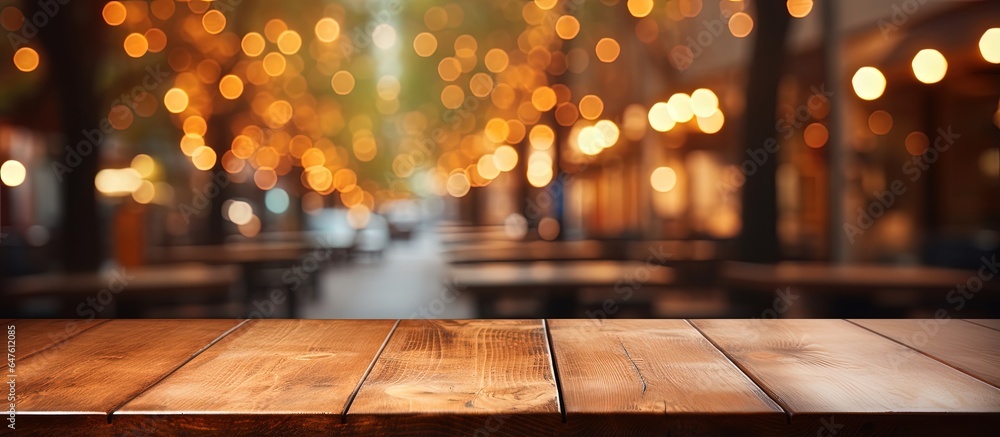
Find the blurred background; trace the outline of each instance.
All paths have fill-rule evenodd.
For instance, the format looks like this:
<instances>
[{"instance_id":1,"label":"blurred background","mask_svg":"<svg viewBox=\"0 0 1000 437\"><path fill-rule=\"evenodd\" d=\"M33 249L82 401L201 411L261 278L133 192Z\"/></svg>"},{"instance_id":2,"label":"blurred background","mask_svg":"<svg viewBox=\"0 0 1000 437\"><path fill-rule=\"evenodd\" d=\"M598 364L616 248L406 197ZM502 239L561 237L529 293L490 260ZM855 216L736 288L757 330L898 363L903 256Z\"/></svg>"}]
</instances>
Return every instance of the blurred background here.
<instances>
[{"instance_id":1,"label":"blurred background","mask_svg":"<svg viewBox=\"0 0 1000 437\"><path fill-rule=\"evenodd\" d=\"M1000 2L927 0L482 0L202 1L0 0L0 133L0 298L4 317L305 317L311 318L638 317L1000 317L997 253L1000 221Z\"/></svg>"}]
</instances>

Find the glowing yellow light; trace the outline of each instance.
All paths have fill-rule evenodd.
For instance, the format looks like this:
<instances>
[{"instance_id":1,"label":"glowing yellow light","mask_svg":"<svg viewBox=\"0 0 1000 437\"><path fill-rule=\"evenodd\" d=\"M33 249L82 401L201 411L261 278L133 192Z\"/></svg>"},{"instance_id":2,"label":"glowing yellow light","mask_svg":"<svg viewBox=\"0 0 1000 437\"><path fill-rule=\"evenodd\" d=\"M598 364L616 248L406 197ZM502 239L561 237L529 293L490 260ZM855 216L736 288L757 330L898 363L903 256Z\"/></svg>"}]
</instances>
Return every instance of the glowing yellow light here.
<instances>
[{"instance_id":1,"label":"glowing yellow light","mask_svg":"<svg viewBox=\"0 0 1000 437\"><path fill-rule=\"evenodd\" d=\"M859 69L852 78L852 85L857 95L864 100L875 100L881 96L886 86L886 80L882 73L874 67L867 66Z\"/></svg>"},{"instance_id":2,"label":"glowing yellow light","mask_svg":"<svg viewBox=\"0 0 1000 437\"><path fill-rule=\"evenodd\" d=\"M707 134L713 134L718 132L723 127L725 119L721 110L717 108L714 113L713 113L707 117L696 117L696 123L701 131Z\"/></svg>"},{"instance_id":3,"label":"glowing yellow light","mask_svg":"<svg viewBox=\"0 0 1000 437\"><path fill-rule=\"evenodd\" d=\"M472 94L478 97L486 97L493 91L494 84L492 77L488 74L480 72L473 75L470 81L469 87Z\"/></svg>"},{"instance_id":4,"label":"glowing yellow light","mask_svg":"<svg viewBox=\"0 0 1000 437\"><path fill-rule=\"evenodd\" d=\"M13 59L16 68L23 72L30 72L36 69L39 64L39 56L36 50L29 47L22 47L15 52Z\"/></svg>"},{"instance_id":5,"label":"glowing yellow light","mask_svg":"<svg viewBox=\"0 0 1000 437\"><path fill-rule=\"evenodd\" d=\"M683 123L691 120L694 116L691 104L691 98L687 94L681 93L676 93L669 98L667 102L668 109L671 117L675 122Z\"/></svg>"},{"instance_id":6,"label":"glowing yellow light","mask_svg":"<svg viewBox=\"0 0 1000 437\"><path fill-rule=\"evenodd\" d=\"M228 203L228 207L225 212L225 217L230 221L238 225L244 225L250 222L254 214L252 206L248 203L244 201L237 200Z\"/></svg>"},{"instance_id":7,"label":"glowing yellow light","mask_svg":"<svg viewBox=\"0 0 1000 437\"><path fill-rule=\"evenodd\" d=\"M589 120L594 120L600 117L603 112L604 104L601 98L595 95L587 95L582 97L579 103L579 108L580 116Z\"/></svg>"},{"instance_id":8,"label":"glowing yellow light","mask_svg":"<svg viewBox=\"0 0 1000 437\"><path fill-rule=\"evenodd\" d=\"M242 81L238 76L232 75L227 75L222 77L219 83L219 88L220 92L224 98L231 100L238 98L244 92L244 85Z\"/></svg>"},{"instance_id":9,"label":"glowing yellow light","mask_svg":"<svg viewBox=\"0 0 1000 437\"><path fill-rule=\"evenodd\" d=\"M555 106L557 98L554 90L547 86L542 86L534 90L531 98L534 108L542 112L550 110Z\"/></svg>"},{"instance_id":10,"label":"glowing yellow light","mask_svg":"<svg viewBox=\"0 0 1000 437\"><path fill-rule=\"evenodd\" d=\"M319 20L315 26L314 31L318 40L325 43L329 43L335 41L339 36L341 31L339 22L338 22L332 18L327 17Z\"/></svg>"},{"instance_id":11,"label":"glowing yellow light","mask_svg":"<svg viewBox=\"0 0 1000 437\"><path fill-rule=\"evenodd\" d=\"M191 134L186 134L181 138L180 147L182 151L186 156L190 156L194 153L197 148L205 145L204 139L201 135Z\"/></svg>"},{"instance_id":12,"label":"glowing yellow light","mask_svg":"<svg viewBox=\"0 0 1000 437\"><path fill-rule=\"evenodd\" d=\"M528 181L533 187L542 188L549 184L552 180L553 174L551 159L545 152L536 152L530 157L526 176Z\"/></svg>"},{"instance_id":13,"label":"glowing yellow light","mask_svg":"<svg viewBox=\"0 0 1000 437\"><path fill-rule=\"evenodd\" d=\"M677 182L677 174L671 167L657 167L652 173L650 177L651 186L656 191L665 193L674 189Z\"/></svg>"},{"instance_id":14,"label":"glowing yellow light","mask_svg":"<svg viewBox=\"0 0 1000 437\"><path fill-rule=\"evenodd\" d=\"M729 29L734 36L741 38L748 36L752 31L754 24L753 19L746 12L737 12L730 17L729 24Z\"/></svg>"},{"instance_id":15,"label":"glowing yellow light","mask_svg":"<svg viewBox=\"0 0 1000 437\"><path fill-rule=\"evenodd\" d=\"M788 0L786 3L787 10L792 17L798 18L802 18L807 16L811 11L813 7L813 0Z\"/></svg>"},{"instance_id":16,"label":"glowing yellow light","mask_svg":"<svg viewBox=\"0 0 1000 437\"><path fill-rule=\"evenodd\" d=\"M261 34L254 32L249 32L242 38L241 45L242 49L247 56L254 57L259 56L265 49L266 42Z\"/></svg>"},{"instance_id":17,"label":"glowing yellow light","mask_svg":"<svg viewBox=\"0 0 1000 437\"><path fill-rule=\"evenodd\" d=\"M349 94L353 89L355 85L355 80L353 76L350 72L341 70L334 74L331 80L331 85L333 89L337 94L344 95Z\"/></svg>"},{"instance_id":18,"label":"glowing yellow light","mask_svg":"<svg viewBox=\"0 0 1000 437\"><path fill-rule=\"evenodd\" d=\"M414 51L419 55L417 56L426 57L433 55L437 48L438 42L436 38L433 34L427 32L423 32L416 35L413 42Z\"/></svg>"},{"instance_id":19,"label":"glowing yellow light","mask_svg":"<svg viewBox=\"0 0 1000 437\"><path fill-rule=\"evenodd\" d=\"M478 41L471 35L466 34L458 37L454 42L454 48L456 57L461 58L467 58L474 57L478 48Z\"/></svg>"},{"instance_id":20,"label":"glowing yellow light","mask_svg":"<svg viewBox=\"0 0 1000 437\"><path fill-rule=\"evenodd\" d=\"M198 115L192 115L185 119L182 125L182 130L187 134L192 134L202 136L207 132L207 123L204 118Z\"/></svg>"},{"instance_id":21,"label":"glowing yellow light","mask_svg":"<svg viewBox=\"0 0 1000 437\"><path fill-rule=\"evenodd\" d=\"M486 139L494 143L500 143L506 140L510 132L509 124L504 120L500 118L493 118L487 122L484 131Z\"/></svg>"},{"instance_id":22,"label":"glowing yellow light","mask_svg":"<svg viewBox=\"0 0 1000 437\"><path fill-rule=\"evenodd\" d=\"M276 100L269 105L267 111L267 118L269 126L276 128L283 126L290 121L293 115L293 107L288 101L282 100Z\"/></svg>"},{"instance_id":23,"label":"glowing yellow light","mask_svg":"<svg viewBox=\"0 0 1000 437\"><path fill-rule=\"evenodd\" d=\"M646 17L652 11L653 5L653 0L627 0L627 7L630 13L634 16L638 18Z\"/></svg>"},{"instance_id":24,"label":"glowing yellow light","mask_svg":"<svg viewBox=\"0 0 1000 437\"><path fill-rule=\"evenodd\" d=\"M124 5L118 1L109 1L104 7L102 11L102 15L106 23L112 26L117 26L122 24L125 20L127 15L127 11Z\"/></svg>"},{"instance_id":25,"label":"glowing yellow light","mask_svg":"<svg viewBox=\"0 0 1000 437\"><path fill-rule=\"evenodd\" d=\"M606 146L604 136L598 129L593 126L587 126L580 130L577 137L577 145L579 150L585 154L591 156L599 154Z\"/></svg>"},{"instance_id":26,"label":"glowing yellow light","mask_svg":"<svg viewBox=\"0 0 1000 437\"><path fill-rule=\"evenodd\" d=\"M464 102L465 98L464 91L459 87L455 85L449 85L444 88L441 93L441 99L443 106L449 109L458 109Z\"/></svg>"},{"instance_id":27,"label":"glowing yellow light","mask_svg":"<svg viewBox=\"0 0 1000 437\"><path fill-rule=\"evenodd\" d=\"M9 160L0 165L0 180L6 185L10 187L15 187L20 185L25 181L26 175L26 168L21 162L14 160Z\"/></svg>"},{"instance_id":28,"label":"glowing yellow light","mask_svg":"<svg viewBox=\"0 0 1000 437\"><path fill-rule=\"evenodd\" d=\"M713 91L705 88L700 88L691 93L690 100L690 106L696 117L709 117L717 111L719 103L719 100Z\"/></svg>"},{"instance_id":29,"label":"glowing yellow light","mask_svg":"<svg viewBox=\"0 0 1000 437\"><path fill-rule=\"evenodd\" d=\"M555 26L556 32L559 37L565 40L569 40L575 38L578 34L580 30L580 23L574 16L568 15L564 15L557 19Z\"/></svg>"},{"instance_id":30,"label":"glowing yellow light","mask_svg":"<svg viewBox=\"0 0 1000 437\"><path fill-rule=\"evenodd\" d=\"M620 136L620 129L615 123L609 120L601 120L594 124L594 128L601 134L603 144L602 145L603 148L607 148L616 144Z\"/></svg>"},{"instance_id":31,"label":"glowing yellow light","mask_svg":"<svg viewBox=\"0 0 1000 437\"><path fill-rule=\"evenodd\" d=\"M462 74L462 66L459 60L453 57L446 57L439 62L438 69L439 76L444 80L450 82L455 80Z\"/></svg>"},{"instance_id":32,"label":"glowing yellow light","mask_svg":"<svg viewBox=\"0 0 1000 437\"><path fill-rule=\"evenodd\" d=\"M499 176L501 172L496 166L492 154L488 154L481 156L477 163L477 170L480 176L488 180L492 180Z\"/></svg>"},{"instance_id":33,"label":"glowing yellow light","mask_svg":"<svg viewBox=\"0 0 1000 437\"><path fill-rule=\"evenodd\" d=\"M558 2L558 0L534 0L534 2L540 10L551 10Z\"/></svg>"},{"instance_id":34,"label":"glowing yellow light","mask_svg":"<svg viewBox=\"0 0 1000 437\"><path fill-rule=\"evenodd\" d=\"M620 46L618 42L611 38L603 38L596 44L595 51L598 59L606 63L614 62L620 54Z\"/></svg>"},{"instance_id":35,"label":"glowing yellow light","mask_svg":"<svg viewBox=\"0 0 1000 437\"><path fill-rule=\"evenodd\" d=\"M290 30L286 30L280 34L277 40L277 45L280 52L286 55L291 55L297 53L301 47L302 41L301 37L297 32Z\"/></svg>"},{"instance_id":36,"label":"glowing yellow light","mask_svg":"<svg viewBox=\"0 0 1000 437\"><path fill-rule=\"evenodd\" d=\"M275 18L275 19L268 20L264 27L264 35L268 41L276 42L281 33L288 29L287 24L283 20Z\"/></svg>"},{"instance_id":37,"label":"glowing yellow light","mask_svg":"<svg viewBox=\"0 0 1000 437\"><path fill-rule=\"evenodd\" d=\"M334 186L338 191L345 192L353 190L357 185L357 174L351 169L344 168L337 170L334 174Z\"/></svg>"},{"instance_id":38,"label":"glowing yellow light","mask_svg":"<svg viewBox=\"0 0 1000 437\"><path fill-rule=\"evenodd\" d=\"M227 23L226 17L220 10L212 9L205 13L202 17L202 25L206 32L213 34L218 34L223 31Z\"/></svg>"},{"instance_id":39,"label":"glowing yellow light","mask_svg":"<svg viewBox=\"0 0 1000 437\"><path fill-rule=\"evenodd\" d=\"M144 34L144 36L147 41L148 51L154 53L159 53L166 47L167 41L166 35L160 28L149 28Z\"/></svg>"},{"instance_id":40,"label":"glowing yellow light","mask_svg":"<svg viewBox=\"0 0 1000 437\"><path fill-rule=\"evenodd\" d=\"M459 198L464 196L469 192L471 185L468 175L463 172L457 172L452 174L447 178L446 187L448 194L454 197Z\"/></svg>"},{"instance_id":41,"label":"glowing yellow light","mask_svg":"<svg viewBox=\"0 0 1000 437\"><path fill-rule=\"evenodd\" d=\"M254 174L254 182L257 187L262 190L269 190L275 186L277 182L277 175L273 168L266 167L259 167Z\"/></svg>"},{"instance_id":42,"label":"glowing yellow light","mask_svg":"<svg viewBox=\"0 0 1000 437\"><path fill-rule=\"evenodd\" d=\"M282 54L274 52L266 54L263 60L263 67L266 74L272 77L277 77L284 73L286 66L286 60Z\"/></svg>"},{"instance_id":43,"label":"glowing yellow light","mask_svg":"<svg viewBox=\"0 0 1000 437\"><path fill-rule=\"evenodd\" d=\"M514 169L518 161L518 155L516 150L512 147L508 145L504 145L499 147L494 151L493 156L494 165L501 171L506 172Z\"/></svg>"},{"instance_id":44,"label":"glowing yellow light","mask_svg":"<svg viewBox=\"0 0 1000 437\"><path fill-rule=\"evenodd\" d=\"M805 129L803 134L805 143L812 148L820 148L827 143L829 136L828 129L821 123L810 123Z\"/></svg>"},{"instance_id":45,"label":"glowing yellow light","mask_svg":"<svg viewBox=\"0 0 1000 437\"><path fill-rule=\"evenodd\" d=\"M376 26L372 33L372 39L377 48L384 49L389 49L395 44L396 38L396 29L389 24L385 23Z\"/></svg>"},{"instance_id":46,"label":"glowing yellow light","mask_svg":"<svg viewBox=\"0 0 1000 437\"><path fill-rule=\"evenodd\" d=\"M484 62L488 70L494 73L499 73L504 71L507 67L509 63L509 58L507 53L501 49L491 49L485 54Z\"/></svg>"},{"instance_id":47,"label":"glowing yellow light","mask_svg":"<svg viewBox=\"0 0 1000 437\"><path fill-rule=\"evenodd\" d=\"M214 150L207 146L200 146L192 153L191 158L194 165L198 170L206 171L212 169L216 162L217 156Z\"/></svg>"},{"instance_id":48,"label":"glowing yellow light","mask_svg":"<svg viewBox=\"0 0 1000 437\"><path fill-rule=\"evenodd\" d=\"M321 166L325 164L325 156L322 150L315 148L309 148L301 155L301 161L302 167L308 169L315 166ZM331 184L332 182L332 173L331 175ZM322 191L321 189L316 191Z\"/></svg>"},{"instance_id":49,"label":"glowing yellow light","mask_svg":"<svg viewBox=\"0 0 1000 437\"><path fill-rule=\"evenodd\" d=\"M99 171L95 178L95 188L103 194L113 196L122 196L127 195L135 191L141 187L143 181L139 173L135 170L131 168L125 168L123 169L107 169Z\"/></svg>"},{"instance_id":50,"label":"glowing yellow light","mask_svg":"<svg viewBox=\"0 0 1000 437\"><path fill-rule=\"evenodd\" d=\"M985 31L979 42L979 49L984 59L989 62L995 64L1000 64L1000 28L992 28Z\"/></svg>"},{"instance_id":51,"label":"glowing yellow light","mask_svg":"<svg viewBox=\"0 0 1000 437\"><path fill-rule=\"evenodd\" d=\"M668 104L663 102L658 102L651 107L648 113L648 120L651 127L658 132L666 132L670 130L675 126L676 122L671 116Z\"/></svg>"},{"instance_id":52,"label":"glowing yellow light","mask_svg":"<svg viewBox=\"0 0 1000 437\"><path fill-rule=\"evenodd\" d=\"M947 71L948 64L946 59L939 51L932 49L922 49L914 57L911 63L912 69L916 78L923 83L930 84L936 83L943 79Z\"/></svg>"},{"instance_id":53,"label":"glowing yellow light","mask_svg":"<svg viewBox=\"0 0 1000 437\"><path fill-rule=\"evenodd\" d=\"M164 105L170 113L180 113L187 109L189 102L188 94L183 90L179 88L171 88L164 94Z\"/></svg>"},{"instance_id":54,"label":"glowing yellow light","mask_svg":"<svg viewBox=\"0 0 1000 437\"><path fill-rule=\"evenodd\" d=\"M135 33L131 33L125 38L123 46L126 52L130 57L137 58L146 54L149 48L148 41L143 34Z\"/></svg>"},{"instance_id":55,"label":"glowing yellow light","mask_svg":"<svg viewBox=\"0 0 1000 437\"><path fill-rule=\"evenodd\" d=\"M306 179L310 188L318 192L324 192L330 189L333 184L333 173L328 168L321 166L314 166L307 169L306 174Z\"/></svg>"},{"instance_id":56,"label":"glowing yellow light","mask_svg":"<svg viewBox=\"0 0 1000 437\"><path fill-rule=\"evenodd\" d=\"M156 190L154 184L147 180L142 180L138 188L130 194L134 200L140 204L147 204L153 201L156 195Z\"/></svg>"},{"instance_id":57,"label":"glowing yellow light","mask_svg":"<svg viewBox=\"0 0 1000 437\"><path fill-rule=\"evenodd\" d=\"M536 125L531 130L529 134L529 141L532 147L538 150L548 150L554 144L555 134L551 127L544 125Z\"/></svg>"},{"instance_id":58,"label":"glowing yellow light","mask_svg":"<svg viewBox=\"0 0 1000 437\"><path fill-rule=\"evenodd\" d=\"M142 178L149 178L154 172L156 168L155 161L149 155L143 154L138 154L131 160L130 167L137 171Z\"/></svg>"}]
</instances>

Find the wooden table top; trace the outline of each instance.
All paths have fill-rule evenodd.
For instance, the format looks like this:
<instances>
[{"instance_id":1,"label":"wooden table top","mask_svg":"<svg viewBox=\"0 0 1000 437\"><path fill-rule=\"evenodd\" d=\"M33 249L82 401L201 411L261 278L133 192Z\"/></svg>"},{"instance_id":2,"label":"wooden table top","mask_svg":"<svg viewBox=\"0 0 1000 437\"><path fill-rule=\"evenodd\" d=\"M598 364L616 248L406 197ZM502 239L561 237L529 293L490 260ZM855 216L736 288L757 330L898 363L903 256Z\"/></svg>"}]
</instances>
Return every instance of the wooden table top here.
<instances>
[{"instance_id":1,"label":"wooden table top","mask_svg":"<svg viewBox=\"0 0 1000 437\"><path fill-rule=\"evenodd\" d=\"M183 263L194 262L212 264L219 264L292 263L299 262L302 258L319 249L311 243L300 242L253 242L231 243L215 245L171 246L151 248L148 254L148 259L153 263Z\"/></svg>"},{"instance_id":2,"label":"wooden table top","mask_svg":"<svg viewBox=\"0 0 1000 437\"><path fill-rule=\"evenodd\" d=\"M319 434L372 435L705 435L901 435L939 433L970 436L1000 426L1000 331L996 320L932 320L590 320L26 320L4 321L16 338L16 430L28 434L99 435L207 434L214 435Z\"/></svg>"},{"instance_id":3,"label":"wooden table top","mask_svg":"<svg viewBox=\"0 0 1000 437\"><path fill-rule=\"evenodd\" d=\"M477 289L545 288L612 287L632 281L640 282L645 285L669 285L673 283L676 274L672 268L635 261L598 261L583 260L573 261L498 262L454 265L449 268L448 275L456 286Z\"/></svg>"},{"instance_id":4,"label":"wooden table top","mask_svg":"<svg viewBox=\"0 0 1000 437\"><path fill-rule=\"evenodd\" d=\"M128 287L131 292L139 291L145 293L160 291L174 293L180 289L229 288L241 280L242 270L238 265L208 265L197 263L180 263L182 264L153 265L88 273L44 274L19 277L11 279L5 284L7 296L25 296L93 294L102 289L112 286Z\"/></svg>"}]
</instances>

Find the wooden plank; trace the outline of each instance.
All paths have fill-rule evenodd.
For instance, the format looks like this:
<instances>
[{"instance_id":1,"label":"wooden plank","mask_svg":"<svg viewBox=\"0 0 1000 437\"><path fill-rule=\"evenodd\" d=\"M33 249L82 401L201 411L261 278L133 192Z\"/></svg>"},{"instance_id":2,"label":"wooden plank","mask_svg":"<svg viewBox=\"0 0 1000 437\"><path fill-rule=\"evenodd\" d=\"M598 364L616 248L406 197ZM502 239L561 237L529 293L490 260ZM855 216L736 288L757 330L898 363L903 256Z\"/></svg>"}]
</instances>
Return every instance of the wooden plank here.
<instances>
[{"instance_id":1,"label":"wooden plank","mask_svg":"<svg viewBox=\"0 0 1000 437\"><path fill-rule=\"evenodd\" d=\"M53 353L64 345L67 340L108 320L104 319L85 319L81 320L65 319L20 319L7 324L15 326L17 347L17 359L22 360L41 352Z\"/></svg>"},{"instance_id":2,"label":"wooden plank","mask_svg":"<svg viewBox=\"0 0 1000 437\"><path fill-rule=\"evenodd\" d=\"M873 319L856 319L852 322L920 351L934 358L1000 388L1000 331L977 325L949 319L932 319L922 320L911 319L895 320Z\"/></svg>"},{"instance_id":3,"label":"wooden plank","mask_svg":"<svg viewBox=\"0 0 1000 437\"><path fill-rule=\"evenodd\" d=\"M121 405L176 369L212 342L239 324L241 320L113 320L88 330L70 339L57 353L35 355L18 363L18 423L33 431L60 432L82 426L101 428L107 426L109 412Z\"/></svg>"},{"instance_id":4,"label":"wooden plank","mask_svg":"<svg viewBox=\"0 0 1000 437\"><path fill-rule=\"evenodd\" d=\"M549 324L569 428L577 432L604 434L655 434L667 429L682 433L706 434L751 433L768 434L784 428L787 416L771 399L694 328L684 320L551 320Z\"/></svg>"},{"instance_id":5,"label":"wooden plank","mask_svg":"<svg viewBox=\"0 0 1000 437\"><path fill-rule=\"evenodd\" d=\"M341 425L350 396L355 392L395 324L394 320L255 320L223 339L162 381L112 413L116 429L143 434L179 434L210 431L249 435L294 433L308 430L319 433L328 432ZM232 424L237 419L242 421L237 431Z\"/></svg>"},{"instance_id":6,"label":"wooden plank","mask_svg":"<svg viewBox=\"0 0 1000 437\"><path fill-rule=\"evenodd\" d=\"M975 324L997 330L1000 330L1000 319L963 319L967 322Z\"/></svg>"},{"instance_id":7,"label":"wooden plank","mask_svg":"<svg viewBox=\"0 0 1000 437\"><path fill-rule=\"evenodd\" d=\"M791 415L791 423L801 432L814 432L826 422L835 421L844 435L864 433L909 432L935 433L978 432L1000 425L1000 390L913 350L843 320L696 320L691 322L696 326Z\"/></svg>"},{"instance_id":8,"label":"wooden plank","mask_svg":"<svg viewBox=\"0 0 1000 437\"><path fill-rule=\"evenodd\" d=\"M531 434L561 425L558 397L544 328L541 320L405 320L400 323L348 410L347 423L356 429L376 434L392 432L410 434L476 434L502 427L504 434Z\"/></svg>"}]
</instances>

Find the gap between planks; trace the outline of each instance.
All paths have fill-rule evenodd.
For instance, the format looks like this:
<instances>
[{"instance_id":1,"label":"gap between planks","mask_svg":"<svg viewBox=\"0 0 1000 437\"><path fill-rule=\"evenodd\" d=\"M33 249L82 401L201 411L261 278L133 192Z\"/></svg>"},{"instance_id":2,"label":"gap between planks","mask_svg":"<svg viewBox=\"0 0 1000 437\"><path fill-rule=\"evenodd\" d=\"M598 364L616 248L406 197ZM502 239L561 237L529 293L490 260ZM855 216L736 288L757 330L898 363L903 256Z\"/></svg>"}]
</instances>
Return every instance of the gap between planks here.
<instances>
[{"instance_id":1,"label":"gap between planks","mask_svg":"<svg viewBox=\"0 0 1000 437\"><path fill-rule=\"evenodd\" d=\"M994 384L980 377L941 359L931 354L915 348L893 338L847 319L841 319L856 326L907 348L930 358L953 369L993 387L1000 389L1000 386ZM974 325L982 327L986 329L993 329L970 322Z\"/></svg>"},{"instance_id":2,"label":"gap between planks","mask_svg":"<svg viewBox=\"0 0 1000 437\"><path fill-rule=\"evenodd\" d=\"M23 360L32 356L37 355L59 345L61 345L73 338L87 331L112 320L113 319L99 319L101 320L91 324L87 327L82 329L77 332L51 344L43 348L26 355L23 357L18 357L18 360ZM26 320L31 320L29 319L16 319L8 322L15 325L17 321ZM68 320L72 322L72 319Z\"/></svg>"},{"instance_id":3,"label":"gap between planks","mask_svg":"<svg viewBox=\"0 0 1000 437\"><path fill-rule=\"evenodd\" d=\"M974 322L974 321L967 319L958 319L960 320L971 324L989 329L996 330L1000 330L994 327L989 326Z\"/></svg>"},{"instance_id":4,"label":"gap between planks","mask_svg":"<svg viewBox=\"0 0 1000 437\"><path fill-rule=\"evenodd\" d=\"M786 416L786 420L787 424L791 424L792 414L792 410L774 393L766 387L763 383L759 381L713 340L698 327L692 323L690 319L683 319L687 323L701 335L746 377L776 404L782 409Z\"/></svg>"},{"instance_id":5,"label":"gap between planks","mask_svg":"<svg viewBox=\"0 0 1000 437\"><path fill-rule=\"evenodd\" d=\"M341 414L341 423L346 425L348 412L352 405L361 388L366 381L378 360L395 332L401 321L401 319L397 319L378 350L366 369L357 385L349 396L343 411Z\"/></svg>"},{"instance_id":6,"label":"gap between planks","mask_svg":"<svg viewBox=\"0 0 1000 437\"><path fill-rule=\"evenodd\" d=\"M542 319L543 327L545 334L546 344L549 357L550 365L556 387L556 391L557 403L561 417L562 423L567 423L567 414L564 402L564 398L562 392L562 385L560 375L558 371L556 356L554 350L554 344L548 322L548 319Z\"/></svg>"},{"instance_id":7,"label":"gap between planks","mask_svg":"<svg viewBox=\"0 0 1000 437\"><path fill-rule=\"evenodd\" d=\"M112 424L113 414L122 407L166 379L202 353L229 335L248 323L251 319L245 319L236 325L230 328L218 336L213 340L191 355L168 372L144 388L141 389L107 412L107 422Z\"/></svg>"}]
</instances>

